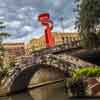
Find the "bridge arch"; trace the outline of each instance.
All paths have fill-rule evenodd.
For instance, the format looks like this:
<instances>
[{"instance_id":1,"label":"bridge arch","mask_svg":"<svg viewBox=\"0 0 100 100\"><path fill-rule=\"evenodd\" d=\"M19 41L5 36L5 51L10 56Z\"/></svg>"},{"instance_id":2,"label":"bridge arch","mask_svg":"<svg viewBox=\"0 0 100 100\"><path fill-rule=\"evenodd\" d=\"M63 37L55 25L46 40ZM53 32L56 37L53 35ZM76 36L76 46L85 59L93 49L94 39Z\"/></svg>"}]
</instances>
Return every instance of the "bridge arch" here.
<instances>
[{"instance_id":1,"label":"bridge arch","mask_svg":"<svg viewBox=\"0 0 100 100\"><path fill-rule=\"evenodd\" d=\"M31 66L25 69L21 72L20 71L19 75L15 76L14 80L13 80L9 90L11 91L9 92L14 92L23 90L28 88L28 87L30 88L38 85L39 84L50 81L57 80L64 78L64 72L59 69L49 65L41 64L38 64Z\"/></svg>"}]
</instances>

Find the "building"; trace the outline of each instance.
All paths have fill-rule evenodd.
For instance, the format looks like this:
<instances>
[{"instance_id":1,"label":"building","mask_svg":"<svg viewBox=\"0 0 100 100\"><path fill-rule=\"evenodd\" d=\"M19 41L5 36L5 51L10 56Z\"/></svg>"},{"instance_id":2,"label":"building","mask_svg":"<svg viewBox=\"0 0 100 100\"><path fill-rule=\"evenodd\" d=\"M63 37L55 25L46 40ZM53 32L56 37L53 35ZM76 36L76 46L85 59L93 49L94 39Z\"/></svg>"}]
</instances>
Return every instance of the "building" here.
<instances>
[{"instance_id":1,"label":"building","mask_svg":"<svg viewBox=\"0 0 100 100\"><path fill-rule=\"evenodd\" d=\"M80 36L79 33L55 33L57 32L53 33L55 40L55 44L57 45L62 44L67 41L69 40L70 41L80 40Z\"/></svg>"},{"instance_id":2,"label":"building","mask_svg":"<svg viewBox=\"0 0 100 100\"><path fill-rule=\"evenodd\" d=\"M7 55L16 57L25 55L25 47L24 43L3 43L3 46L5 50L5 57Z\"/></svg>"},{"instance_id":3,"label":"building","mask_svg":"<svg viewBox=\"0 0 100 100\"><path fill-rule=\"evenodd\" d=\"M41 49L41 48L45 48L45 41L44 37L39 37L41 38L33 38L26 46L26 54L30 54L30 52Z\"/></svg>"},{"instance_id":4,"label":"building","mask_svg":"<svg viewBox=\"0 0 100 100\"><path fill-rule=\"evenodd\" d=\"M60 33L54 32L53 35L55 39L55 45L57 45L62 44L68 40L74 41L75 40L79 40L80 38L79 33ZM29 44L28 42L27 49L28 47L28 52L33 52L31 51L37 50L43 48L45 48L45 39L44 35L42 36L41 37L36 39L37 38L33 38L30 42Z\"/></svg>"}]
</instances>

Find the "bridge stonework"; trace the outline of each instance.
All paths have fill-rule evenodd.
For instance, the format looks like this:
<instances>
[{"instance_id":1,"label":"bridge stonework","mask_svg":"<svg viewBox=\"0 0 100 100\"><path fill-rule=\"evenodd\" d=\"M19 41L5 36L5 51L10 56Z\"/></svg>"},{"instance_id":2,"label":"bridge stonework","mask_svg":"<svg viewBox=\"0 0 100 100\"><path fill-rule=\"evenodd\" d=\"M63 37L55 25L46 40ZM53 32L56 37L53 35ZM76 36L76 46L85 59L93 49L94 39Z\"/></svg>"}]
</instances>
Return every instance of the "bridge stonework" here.
<instances>
[{"instance_id":1,"label":"bridge stonework","mask_svg":"<svg viewBox=\"0 0 100 100\"><path fill-rule=\"evenodd\" d=\"M53 52L57 51L57 50L59 51L61 47L58 46L57 48L47 49L39 52L33 53L33 54L29 56L25 56L17 58L17 61L15 66L12 70L9 75L10 76L6 78L3 83L3 88L4 88L9 92L11 91L11 87L13 84L17 76L18 76L25 70L31 67L33 67L37 65L38 64L50 65L51 66L55 68L57 68L64 72L71 72L76 69L78 69L84 67L99 67L95 65L88 62L82 60L76 57L71 56L63 53L64 54L60 53L62 54L54 54ZM67 49L67 48L68 47L64 48Z\"/></svg>"},{"instance_id":2,"label":"bridge stonework","mask_svg":"<svg viewBox=\"0 0 100 100\"><path fill-rule=\"evenodd\" d=\"M34 56L35 55L23 57L18 60L17 61L16 65L10 74L9 78L6 79L4 84L4 88L5 88L9 89L7 90L10 91L10 88L14 82L17 76L26 69L30 67L33 67L37 64L51 65L51 66L59 69L65 72L71 72L76 69L78 69L82 67L89 67L89 66L91 67L96 66L96 65L86 62L78 58L70 56L71 55L60 54L56 55L50 54L45 54L47 55L37 56L36 55Z\"/></svg>"}]
</instances>

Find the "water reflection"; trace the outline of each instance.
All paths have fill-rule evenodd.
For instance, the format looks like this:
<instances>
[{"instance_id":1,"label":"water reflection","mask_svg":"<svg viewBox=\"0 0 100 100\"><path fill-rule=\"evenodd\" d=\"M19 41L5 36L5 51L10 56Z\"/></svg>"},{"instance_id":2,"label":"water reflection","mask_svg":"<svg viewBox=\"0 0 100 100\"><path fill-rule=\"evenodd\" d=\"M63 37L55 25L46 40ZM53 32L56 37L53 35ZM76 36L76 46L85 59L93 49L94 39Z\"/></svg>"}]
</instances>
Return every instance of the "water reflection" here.
<instances>
[{"instance_id":1,"label":"water reflection","mask_svg":"<svg viewBox=\"0 0 100 100\"><path fill-rule=\"evenodd\" d=\"M18 94L7 97L4 97L0 98L0 100L66 100L67 99L67 95L65 94L64 87L64 82L59 82L61 83L57 83L55 84L49 85L42 87L30 90L30 91Z\"/></svg>"}]
</instances>

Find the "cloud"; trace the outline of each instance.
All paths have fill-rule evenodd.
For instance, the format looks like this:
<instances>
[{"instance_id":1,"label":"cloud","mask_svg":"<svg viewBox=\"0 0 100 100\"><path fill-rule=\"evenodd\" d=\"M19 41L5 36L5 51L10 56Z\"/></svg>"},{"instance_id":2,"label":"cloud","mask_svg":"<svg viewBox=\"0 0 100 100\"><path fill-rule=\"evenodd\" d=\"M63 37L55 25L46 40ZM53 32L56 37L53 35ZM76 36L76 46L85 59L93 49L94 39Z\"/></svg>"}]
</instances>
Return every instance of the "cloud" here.
<instances>
[{"instance_id":1,"label":"cloud","mask_svg":"<svg viewBox=\"0 0 100 100\"><path fill-rule=\"evenodd\" d=\"M77 32L77 29L75 29L75 25L70 25L70 26L64 29L64 32ZM58 26L54 28L54 31L57 32L63 32L63 30L61 27Z\"/></svg>"},{"instance_id":2,"label":"cloud","mask_svg":"<svg viewBox=\"0 0 100 100\"><path fill-rule=\"evenodd\" d=\"M75 29L75 25L73 25L69 26L69 27L65 29L65 32L77 32L77 29Z\"/></svg>"},{"instance_id":3,"label":"cloud","mask_svg":"<svg viewBox=\"0 0 100 100\"><path fill-rule=\"evenodd\" d=\"M6 3L2 0L0 0L0 7L6 7Z\"/></svg>"},{"instance_id":4,"label":"cloud","mask_svg":"<svg viewBox=\"0 0 100 100\"><path fill-rule=\"evenodd\" d=\"M33 37L37 37L41 36L44 32L42 25L38 22L37 18L40 13L45 12L49 12L52 20L53 20L54 24L54 27L53 31L61 31L61 28L59 19L62 15L64 18L64 22L65 30L68 31L74 30L74 28L73 27L75 18L74 20L73 5L73 1L75 0L41 0L43 1L39 0L0 0L0 20L6 21L7 26L8 27L4 30L13 34L12 35L8 40L10 41L10 39L19 41L19 40L24 41L28 38L28 40L32 38ZM30 35L31 33L31 37Z\"/></svg>"},{"instance_id":5,"label":"cloud","mask_svg":"<svg viewBox=\"0 0 100 100\"><path fill-rule=\"evenodd\" d=\"M17 17L19 19L24 19L24 16L22 14L18 14Z\"/></svg>"},{"instance_id":6,"label":"cloud","mask_svg":"<svg viewBox=\"0 0 100 100\"><path fill-rule=\"evenodd\" d=\"M5 43L15 43L13 42L17 43L15 42L19 43L17 42L23 42L24 41L25 43L26 39L28 41L27 37L23 37L20 39L21 38L13 39L7 39L2 42ZM26 43L27 43L27 42L26 41Z\"/></svg>"},{"instance_id":7,"label":"cloud","mask_svg":"<svg viewBox=\"0 0 100 100\"><path fill-rule=\"evenodd\" d=\"M27 32L25 31L30 32L34 29L30 26L25 26L22 28L22 32Z\"/></svg>"},{"instance_id":8,"label":"cloud","mask_svg":"<svg viewBox=\"0 0 100 100\"><path fill-rule=\"evenodd\" d=\"M0 16L0 20L2 20L6 18L4 16Z\"/></svg>"},{"instance_id":9,"label":"cloud","mask_svg":"<svg viewBox=\"0 0 100 100\"><path fill-rule=\"evenodd\" d=\"M21 22L16 20L15 21L9 22L8 25L9 28L19 28L21 26Z\"/></svg>"},{"instance_id":10,"label":"cloud","mask_svg":"<svg viewBox=\"0 0 100 100\"><path fill-rule=\"evenodd\" d=\"M3 8L1 11L0 9L0 14L1 16L4 12Z\"/></svg>"}]
</instances>

